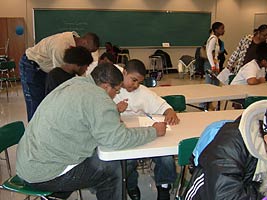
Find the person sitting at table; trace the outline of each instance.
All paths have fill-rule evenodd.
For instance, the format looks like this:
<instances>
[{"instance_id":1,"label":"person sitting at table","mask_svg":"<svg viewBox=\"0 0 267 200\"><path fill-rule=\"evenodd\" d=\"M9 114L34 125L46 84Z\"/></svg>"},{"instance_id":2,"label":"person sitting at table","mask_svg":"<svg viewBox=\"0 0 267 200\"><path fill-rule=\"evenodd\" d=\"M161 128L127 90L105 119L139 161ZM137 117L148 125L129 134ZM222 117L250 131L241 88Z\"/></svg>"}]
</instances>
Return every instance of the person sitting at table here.
<instances>
[{"instance_id":1,"label":"person sitting at table","mask_svg":"<svg viewBox=\"0 0 267 200\"><path fill-rule=\"evenodd\" d=\"M63 61L66 63L61 66L62 67L57 67L53 69L47 74L46 83L46 88L45 92L46 96L48 94L59 85L64 82L72 78L76 75L80 76L84 74L90 64L92 63L93 59L91 54L85 47L79 46L77 47L72 47L68 49L66 49L63 57Z\"/></svg>"},{"instance_id":2,"label":"person sitting at table","mask_svg":"<svg viewBox=\"0 0 267 200\"><path fill-rule=\"evenodd\" d=\"M267 196L267 155L266 151L267 143L267 100L262 100L251 105L243 112L242 117L233 122L228 122L218 127L214 126L213 130L203 132L197 145L192 154L195 155L193 164L194 166L192 176L188 186L186 189L182 199L187 200L219 200L223 199L232 200L262 200L264 196ZM214 137L209 144L206 144L210 136Z\"/></svg>"},{"instance_id":3,"label":"person sitting at table","mask_svg":"<svg viewBox=\"0 0 267 200\"><path fill-rule=\"evenodd\" d=\"M267 65L267 44L265 43L261 43L257 48L257 59L254 59L242 67L240 69L235 77L231 83L231 85L254 85L262 83L266 82L265 81L265 77Z\"/></svg>"},{"instance_id":4,"label":"person sitting at table","mask_svg":"<svg viewBox=\"0 0 267 200\"><path fill-rule=\"evenodd\" d=\"M164 136L166 132L166 122L156 122L151 127L135 128L126 128L125 124L120 121L120 116L117 110L117 105L111 100L120 90L123 79L122 73L112 64L106 63L98 66L94 69L90 76L86 77L75 77L63 83L52 91L42 102L39 106L32 119L29 123L17 147L16 172L19 177L24 180L26 185L38 190L54 192L53 196L60 198L65 199L75 190L86 188L90 188L95 191L98 200L121 200L122 196L122 173L121 166L119 161L113 161L107 162L99 160L96 150L99 146L114 150L134 147L140 145L150 142L157 137Z\"/></svg>"},{"instance_id":5,"label":"person sitting at table","mask_svg":"<svg viewBox=\"0 0 267 200\"><path fill-rule=\"evenodd\" d=\"M141 61L136 59L132 59L127 64L124 69L120 68L123 74L124 79L120 93L115 96L114 101L118 104L118 109L122 115L144 115L145 113L150 114L159 114L165 116L165 120L168 124L173 125L178 124L179 120L175 112L172 108L167 102L143 85L139 85L143 81L146 74L146 70L144 65ZM170 196L169 191L171 187L171 184L175 182L176 178L176 170L175 163L172 156L165 156L161 157L155 157L151 159L155 162L155 167L154 171L155 175L155 180L158 192L158 200L169 200ZM127 170L129 173L127 180L127 185L128 193L132 200L139 200L141 195L138 186L138 174L136 170L137 164L137 159L133 160L127 160Z\"/></svg>"}]
</instances>

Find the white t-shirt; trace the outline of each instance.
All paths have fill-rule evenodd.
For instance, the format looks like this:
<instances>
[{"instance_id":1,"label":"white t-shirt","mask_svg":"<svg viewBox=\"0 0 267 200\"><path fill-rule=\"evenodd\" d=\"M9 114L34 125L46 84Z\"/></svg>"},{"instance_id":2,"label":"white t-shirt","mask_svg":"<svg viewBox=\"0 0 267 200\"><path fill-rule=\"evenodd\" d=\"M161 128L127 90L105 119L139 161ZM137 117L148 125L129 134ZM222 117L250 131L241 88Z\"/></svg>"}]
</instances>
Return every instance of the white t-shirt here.
<instances>
[{"instance_id":1,"label":"white t-shirt","mask_svg":"<svg viewBox=\"0 0 267 200\"><path fill-rule=\"evenodd\" d=\"M260 68L255 59L254 59L242 67L240 69L235 77L231 83L231 85L248 85L247 80L250 78L256 77L257 79L263 77L265 77L265 68Z\"/></svg>"},{"instance_id":2,"label":"white t-shirt","mask_svg":"<svg viewBox=\"0 0 267 200\"><path fill-rule=\"evenodd\" d=\"M163 99L143 85L140 85L139 88L129 93L126 89L122 88L121 87L120 93L115 96L114 101L116 104L123 100L128 99L127 104L128 102L128 106L125 112L122 113L122 115L143 115L144 113L155 114L162 114L168 109L172 107Z\"/></svg>"},{"instance_id":3,"label":"white t-shirt","mask_svg":"<svg viewBox=\"0 0 267 200\"><path fill-rule=\"evenodd\" d=\"M57 34L56 34L43 39L35 45L31 47L26 50L26 55L29 60L32 60L39 64L40 67L43 71L48 73L50 71L55 67L59 67L63 65L64 64L63 59L64 54L66 49L77 46L76 45L76 44L73 36L78 37L80 36L75 32L65 32Z\"/></svg>"}]
</instances>

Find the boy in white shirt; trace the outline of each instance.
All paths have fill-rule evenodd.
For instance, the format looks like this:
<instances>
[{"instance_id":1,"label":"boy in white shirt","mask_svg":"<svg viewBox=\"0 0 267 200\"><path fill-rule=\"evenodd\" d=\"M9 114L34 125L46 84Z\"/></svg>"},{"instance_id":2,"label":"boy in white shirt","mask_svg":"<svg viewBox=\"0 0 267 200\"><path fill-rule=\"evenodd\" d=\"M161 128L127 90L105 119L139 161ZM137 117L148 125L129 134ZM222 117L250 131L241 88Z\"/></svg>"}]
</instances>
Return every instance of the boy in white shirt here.
<instances>
[{"instance_id":1,"label":"boy in white shirt","mask_svg":"<svg viewBox=\"0 0 267 200\"><path fill-rule=\"evenodd\" d=\"M258 59L254 59L242 67L240 69L235 77L231 83L231 85L254 85L266 82L265 77L267 65L267 44L265 43L261 43L257 48L257 53Z\"/></svg>"},{"instance_id":2,"label":"boy in white shirt","mask_svg":"<svg viewBox=\"0 0 267 200\"><path fill-rule=\"evenodd\" d=\"M134 59L128 62L124 69L120 68L123 74L124 78L123 84L119 94L118 93L114 99L115 103L117 103L119 112L123 115L143 115L144 113L153 114L160 114L165 115L165 122L171 125L179 124L179 120L175 112L169 104L164 100L146 87L140 84L144 79L146 72L144 64L140 60ZM158 192L158 200L169 200L170 198L169 191L171 187L171 184L175 182L176 178L176 172L175 163L172 156L165 156L161 157L155 157L151 159L155 162L155 167L154 172L155 176L155 180ZM141 195L138 186L138 174L136 170L137 160L127 160L127 166L128 174L127 183L128 193L132 200L139 200Z\"/></svg>"}]
</instances>

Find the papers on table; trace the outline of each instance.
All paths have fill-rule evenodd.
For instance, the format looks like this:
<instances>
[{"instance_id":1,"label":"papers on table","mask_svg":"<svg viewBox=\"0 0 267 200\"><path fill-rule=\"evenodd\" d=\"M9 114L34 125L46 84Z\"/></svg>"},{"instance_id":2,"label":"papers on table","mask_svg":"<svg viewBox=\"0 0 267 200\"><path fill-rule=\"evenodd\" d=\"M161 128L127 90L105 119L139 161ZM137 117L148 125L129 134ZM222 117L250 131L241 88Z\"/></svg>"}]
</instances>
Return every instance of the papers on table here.
<instances>
[{"instance_id":1,"label":"papers on table","mask_svg":"<svg viewBox=\"0 0 267 200\"><path fill-rule=\"evenodd\" d=\"M164 118L166 117L162 116L153 116L153 119L150 118L146 116L139 116L138 118L139 122L139 126L142 127L146 127L151 126L156 122L164 122ZM170 131L171 129L172 128L168 125L167 124L167 128L166 130Z\"/></svg>"}]
</instances>

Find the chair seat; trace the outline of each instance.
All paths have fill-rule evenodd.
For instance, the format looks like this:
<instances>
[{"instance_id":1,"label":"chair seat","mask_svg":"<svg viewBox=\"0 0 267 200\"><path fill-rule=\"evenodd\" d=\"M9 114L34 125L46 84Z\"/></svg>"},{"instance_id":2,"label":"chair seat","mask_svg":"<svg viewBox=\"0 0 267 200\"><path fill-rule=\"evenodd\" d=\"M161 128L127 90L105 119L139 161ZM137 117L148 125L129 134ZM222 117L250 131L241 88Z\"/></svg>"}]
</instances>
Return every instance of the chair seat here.
<instances>
[{"instance_id":1,"label":"chair seat","mask_svg":"<svg viewBox=\"0 0 267 200\"><path fill-rule=\"evenodd\" d=\"M48 192L36 190L26 185L25 184L23 180L21 179L20 179L17 175L10 178L6 181L4 182L2 186L6 189L9 190L16 192L18 192L26 195L35 196L47 196L52 194L52 192Z\"/></svg>"}]
</instances>

